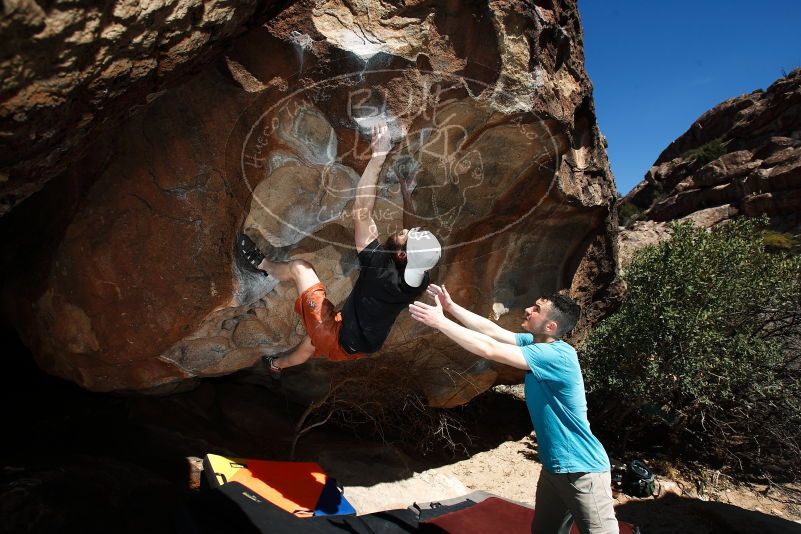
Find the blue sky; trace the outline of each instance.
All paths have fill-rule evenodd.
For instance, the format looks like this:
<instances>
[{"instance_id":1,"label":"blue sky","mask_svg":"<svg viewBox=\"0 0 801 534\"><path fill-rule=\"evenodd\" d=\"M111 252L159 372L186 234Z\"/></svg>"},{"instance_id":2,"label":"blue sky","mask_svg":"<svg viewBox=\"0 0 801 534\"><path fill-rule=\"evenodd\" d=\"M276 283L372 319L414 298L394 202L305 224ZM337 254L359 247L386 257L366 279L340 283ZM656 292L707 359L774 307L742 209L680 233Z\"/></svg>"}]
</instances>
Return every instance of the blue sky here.
<instances>
[{"instance_id":1,"label":"blue sky","mask_svg":"<svg viewBox=\"0 0 801 534\"><path fill-rule=\"evenodd\" d=\"M788 72L801 65L801 2L778 0L757 2L710 0L632 1L616 0L578 0L584 31L585 65L594 86L594 96L599 126L609 142L608 151L619 193L623 195L639 182L664 148L687 129L702 113L728 98L766 87L782 75L782 68Z\"/></svg>"}]
</instances>

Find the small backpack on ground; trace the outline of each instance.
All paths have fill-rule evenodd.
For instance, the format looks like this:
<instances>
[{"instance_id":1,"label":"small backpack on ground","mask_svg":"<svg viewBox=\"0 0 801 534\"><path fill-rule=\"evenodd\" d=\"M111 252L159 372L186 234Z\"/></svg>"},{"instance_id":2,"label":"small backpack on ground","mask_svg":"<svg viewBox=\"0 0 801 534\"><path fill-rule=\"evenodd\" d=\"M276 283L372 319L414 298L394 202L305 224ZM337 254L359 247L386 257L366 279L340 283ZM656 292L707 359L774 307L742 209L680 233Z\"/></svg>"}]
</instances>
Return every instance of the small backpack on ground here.
<instances>
[{"instance_id":1,"label":"small backpack on ground","mask_svg":"<svg viewBox=\"0 0 801 534\"><path fill-rule=\"evenodd\" d=\"M622 483L623 492L630 496L639 497L648 497L653 496L655 489L655 475L641 460L633 460L627 464Z\"/></svg>"}]
</instances>

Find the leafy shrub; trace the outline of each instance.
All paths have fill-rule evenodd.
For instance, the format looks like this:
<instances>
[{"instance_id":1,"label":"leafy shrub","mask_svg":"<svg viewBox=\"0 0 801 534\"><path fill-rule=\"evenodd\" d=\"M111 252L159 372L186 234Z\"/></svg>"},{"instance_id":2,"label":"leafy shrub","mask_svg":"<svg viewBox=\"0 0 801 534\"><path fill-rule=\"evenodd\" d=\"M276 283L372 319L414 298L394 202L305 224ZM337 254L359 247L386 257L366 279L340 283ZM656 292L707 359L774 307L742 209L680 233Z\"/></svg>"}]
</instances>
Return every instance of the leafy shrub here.
<instances>
[{"instance_id":1,"label":"leafy shrub","mask_svg":"<svg viewBox=\"0 0 801 534\"><path fill-rule=\"evenodd\" d=\"M683 159L695 161L699 167L701 167L719 158L727 153L726 143L722 142L721 138L716 138L695 149L689 150L682 155Z\"/></svg>"},{"instance_id":2,"label":"leafy shrub","mask_svg":"<svg viewBox=\"0 0 801 534\"><path fill-rule=\"evenodd\" d=\"M642 210L634 204L629 202L621 205L618 212L620 225L626 226L635 221L639 219L642 215Z\"/></svg>"},{"instance_id":3,"label":"leafy shrub","mask_svg":"<svg viewBox=\"0 0 801 534\"><path fill-rule=\"evenodd\" d=\"M771 231L765 231L763 238L765 246L770 250L777 251L793 251L798 247L798 243L793 235L786 233Z\"/></svg>"},{"instance_id":4,"label":"leafy shrub","mask_svg":"<svg viewBox=\"0 0 801 534\"><path fill-rule=\"evenodd\" d=\"M668 192L664 183L660 181L654 181L649 183L649 186L643 199L643 202L649 207L645 209L650 209L654 205L661 201L666 197Z\"/></svg>"},{"instance_id":5,"label":"leafy shrub","mask_svg":"<svg viewBox=\"0 0 801 534\"><path fill-rule=\"evenodd\" d=\"M740 472L795 478L801 471L801 256L766 251L762 234L766 220L738 219L709 233L688 223L674 224L671 240L637 251L626 273L628 290L620 309L594 331L581 351L594 427L612 448L626 448L635 442L638 446L666 446L675 454L715 462Z\"/></svg>"}]
</instances>

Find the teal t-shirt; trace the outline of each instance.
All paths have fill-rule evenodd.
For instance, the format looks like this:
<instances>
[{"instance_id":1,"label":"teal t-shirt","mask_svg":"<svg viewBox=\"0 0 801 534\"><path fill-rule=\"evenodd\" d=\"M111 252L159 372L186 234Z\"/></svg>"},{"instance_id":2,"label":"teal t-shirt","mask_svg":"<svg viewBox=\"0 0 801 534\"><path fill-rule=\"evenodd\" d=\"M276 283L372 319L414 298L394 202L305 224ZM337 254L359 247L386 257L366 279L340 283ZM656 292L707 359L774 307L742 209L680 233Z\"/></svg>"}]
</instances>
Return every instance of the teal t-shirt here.
<instances>
[{"instance_id":1,"label":"teal t-shirt","mask_svg":"<svg viewBox=\"0 0 801 534\"><path fill-rule=\"evenodd\" d=\"M575 349L561 339L550 343L535 343L532 334L516 334L516 340L529 367L525 377L525 396L527 405L537 437L539 457L544 468L552 473L602 472L611 470L608 457L601 443L591 432L587 416L587 406L583 379Z\"/></svg>"}]
</instances>

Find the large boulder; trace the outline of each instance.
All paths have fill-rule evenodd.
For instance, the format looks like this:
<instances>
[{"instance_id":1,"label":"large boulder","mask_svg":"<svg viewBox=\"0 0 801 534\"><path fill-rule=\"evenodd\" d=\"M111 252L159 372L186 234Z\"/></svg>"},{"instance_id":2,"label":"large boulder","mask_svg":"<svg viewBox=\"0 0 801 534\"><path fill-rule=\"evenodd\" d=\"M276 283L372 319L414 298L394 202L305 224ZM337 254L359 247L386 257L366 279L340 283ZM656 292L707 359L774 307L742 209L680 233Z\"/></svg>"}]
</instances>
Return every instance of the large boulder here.
<instances>
[{"instance_id":1,"label":"large boulder","mask_svg":"<svg viewBox=\"0 0 801 534\"><path fill-rule=\"evenodd\" d=\"M198 378L228 374L257 364L262 355L287 353L301 341L304 331L293 309L296 289L247 270L234 253L236 234L243 230L272 255L309 259L337 305L346 298L358 273L350 214L355 185L369 158L369 125L379 115L389 119L394 145L381 171L375 215L382 235L411 224L427 226L444 242L443 258L431 276L447 286L457 301L511 329L518 329L523 309L541 295L565 289L585 307L575 340L604 313L615 284L612 205L617 194L594 113L590 84L583 66L581 27L575 2L565 0L528 6L502 1L464 5L446 1L402 6L379 2L298 2L234 40L223 56L135 112L110 135L95 136L83 159L52 180L50 185L2 217L2 235L10 245L4 256L4 311L44 369L93 390L167 391ZM406 362L396 372L411 377L433 406L459 405L498 382L520 380L520 373L479 360L402 313L378 358ZM325 361L306 365L309 382L325 375Z\"/></svg>"}]
</instances>

